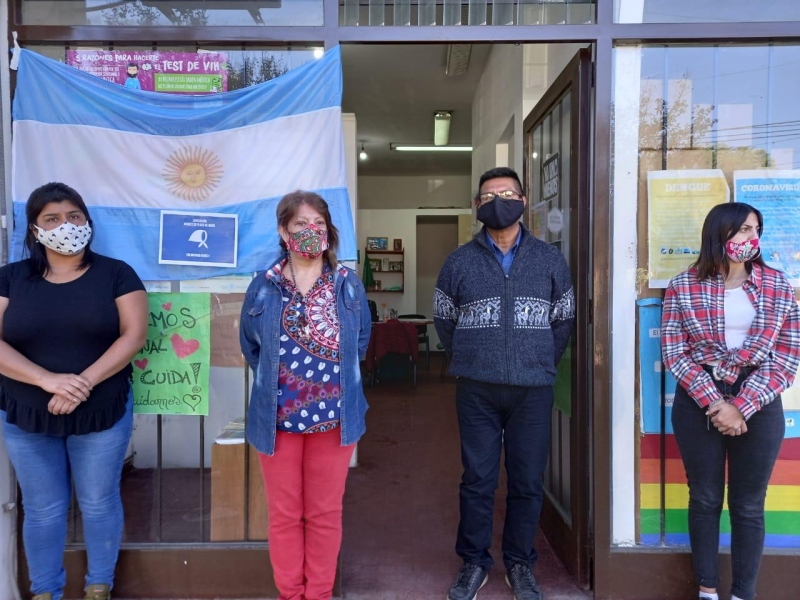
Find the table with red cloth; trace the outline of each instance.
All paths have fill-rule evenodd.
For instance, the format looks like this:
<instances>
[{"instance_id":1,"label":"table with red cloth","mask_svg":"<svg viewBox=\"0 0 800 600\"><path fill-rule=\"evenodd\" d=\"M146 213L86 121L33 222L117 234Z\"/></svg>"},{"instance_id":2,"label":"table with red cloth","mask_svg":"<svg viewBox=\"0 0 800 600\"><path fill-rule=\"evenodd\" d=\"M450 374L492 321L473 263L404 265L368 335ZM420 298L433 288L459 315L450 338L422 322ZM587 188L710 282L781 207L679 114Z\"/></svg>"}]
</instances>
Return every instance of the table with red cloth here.
<instances>
[{"instance_id":1,"label":"table with red cloth","mask_svg":"<svg viewBox=\"0 0 800 600\"><path fill-rule=\"evenodd\" d=\"M373 372L384 356L391 353L410 355L412 364L416 365L418 361L419 347L417 327L412 323L407 323L394 319L388 321L373 323L370 340L365 360L367 371Z\"/></svg>"}]
</instances>

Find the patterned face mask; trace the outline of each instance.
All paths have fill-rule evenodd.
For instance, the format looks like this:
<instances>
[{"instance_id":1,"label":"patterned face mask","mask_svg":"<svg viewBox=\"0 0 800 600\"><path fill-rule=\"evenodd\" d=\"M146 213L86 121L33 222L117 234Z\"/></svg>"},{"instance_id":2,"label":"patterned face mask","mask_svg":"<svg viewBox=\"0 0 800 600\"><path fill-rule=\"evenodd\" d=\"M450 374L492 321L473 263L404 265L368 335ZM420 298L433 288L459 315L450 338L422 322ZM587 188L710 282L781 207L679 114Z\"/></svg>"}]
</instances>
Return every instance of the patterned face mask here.
<instances>
[{"instance_id":1,"label":"patterned face mask","mask_svg":"<svg viewBox=\"0 0 800 600\"><path fill-rule=\"evenodd\" d=\"M296 233L290 233L286 243L289 250L307 259L313 259L319 257L323 252L329 248L327 230L323 230L314 224L309 224L306 228Z\"/></svg>"},{"instance_id":2,"label":"patterned face mask","mask_svg":"<svg viewBox=\"0 0 800 600\"><path fill-rule=\"evenodd\" d=\"M760 254L759 239L755 238L744 242L738 242L728 241L726 244L726 252L730 260L737 263L742 263L750 261L756 258Z\"/></svg>"},{"instance_id":3,"label":"patterned face mask","mask_svg":"<svg viewBox=\"0 0 800 600\"><path fill-rule=\"evenodd\" d=\"M47 230L34 225L37 233L37 237L38 241L48 248L60 254L67 255L75 255L82 251L90 241L92 236L92 230L90 225L87 221L86 225L78 226L72 223L65 223L51 230Z\"/></svg>"}]
</instances>

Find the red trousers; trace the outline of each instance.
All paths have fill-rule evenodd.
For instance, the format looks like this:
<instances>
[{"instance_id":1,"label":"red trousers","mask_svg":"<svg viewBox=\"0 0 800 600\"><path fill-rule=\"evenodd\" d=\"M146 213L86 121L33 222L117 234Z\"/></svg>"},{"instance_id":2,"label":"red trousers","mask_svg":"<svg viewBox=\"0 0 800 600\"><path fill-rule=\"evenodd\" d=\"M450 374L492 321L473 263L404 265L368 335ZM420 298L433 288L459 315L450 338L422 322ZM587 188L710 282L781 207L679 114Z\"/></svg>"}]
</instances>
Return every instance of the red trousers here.
<instances>
[{"instance_id":1,"label":"red trousers","mask_svg":"<svg viewBox=\"0 0 800 600\"><path fill-rule=\"evenodd\" d=\"M341 433L338 428L327 432L304 434L277 432L274 456L259 454L266 489L269 518L269 534L270 556L280 600L329 600L332 596L342 536L342 503L349 464L355 445L341 447Z\"/></svg>"}]
</instances>

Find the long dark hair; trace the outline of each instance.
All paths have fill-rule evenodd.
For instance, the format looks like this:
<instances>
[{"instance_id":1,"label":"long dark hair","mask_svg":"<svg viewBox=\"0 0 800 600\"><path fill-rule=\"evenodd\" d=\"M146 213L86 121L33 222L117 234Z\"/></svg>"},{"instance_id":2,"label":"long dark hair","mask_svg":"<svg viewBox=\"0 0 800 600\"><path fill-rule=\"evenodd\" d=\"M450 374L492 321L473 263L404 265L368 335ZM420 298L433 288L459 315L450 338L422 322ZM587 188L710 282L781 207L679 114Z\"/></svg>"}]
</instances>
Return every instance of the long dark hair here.
<instances>
[{"instance_id":1,"label":"long dark hair","mask_svg":"<svg viewBox=\"0 0 800 600\"><path fill-rule=\"evenodd\" d=\"M726 251L726 243L735 236L750 214L755 214L758 221L758 236L762 236L763 226L763 217L760 211L748 204L735 202L717 205L710 211L705 220L702 231L700 255L693 265L697 270L697 279L702 280L714 277L719 273L727 277L731 264ZM752 265L757 264L763 267L766 266L760 252L755 258L745 263L748 274L752 271Z\"/></svg>"},{"instance_id":2,"label":"long dark hair","mask_svg":"<svg viewBox=\"0 0 800 600\"><path fill-rule=\"evenodd\" d=\"M322 197L315 193L301 190L297 190L286 195L280 201L276 210L278 225L288 231L289 223L296 215L301 205L308 205L322 215L326 224L329 248L323 252L323 258L333 270L337 265L337 254L339 237L337 228L333 225L331 216L327 202ZM281 237L280 246L288 253L288 248Z\"/></svg>"},{"instance_id":3,"label":"long dark hair","mask_svg":"<svg viewBox=\"0 0 800 600\"><path fill-rule=\"evenodd\" d=\"M33 228L45 206L50 203L69 202L84 213L89 224L94 228L86 205L81 196L77 191L65 184L57 182L51 182L37 188L30 195L26 205L27 230L24 243L32 263L33 276L44 277L50 269L45 247L38 241ZM81 261L75 270L80 270L89 266L94 260L94 254L90 249L91 239L84 249Z\"/></svg>"}]
</instances>

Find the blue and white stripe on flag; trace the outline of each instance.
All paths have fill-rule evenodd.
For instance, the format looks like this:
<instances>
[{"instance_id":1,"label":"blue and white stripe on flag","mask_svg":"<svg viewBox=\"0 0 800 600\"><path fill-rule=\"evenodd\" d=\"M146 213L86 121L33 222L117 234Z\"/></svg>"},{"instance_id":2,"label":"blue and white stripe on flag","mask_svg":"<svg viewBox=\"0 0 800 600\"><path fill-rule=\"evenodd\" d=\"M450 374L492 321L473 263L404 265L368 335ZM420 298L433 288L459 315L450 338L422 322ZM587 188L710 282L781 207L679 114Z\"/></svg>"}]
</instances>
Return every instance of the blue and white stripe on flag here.
<instances>
[{"instance_id":1,"label":"blue and white stripe on flag","mask_svg":"<svg viewBox=\"0 0 800 600\"><path fill-rule=\"evenodd\" d=\"M315 191L327 200L340 235L339 259L356 259L355 234L347 190L341 111L342 82L340 50L337 46L322 57L271 81L228 93L200 96L173 95L131 90L22 49L13 108L13 170L12 191L15 224L11 245L12 260L22 259L26 200L35 187L56 180L75 188L87 202L95 227L93 250L128 262L144 280L180 280L251 272L268 267L280 254L275 211L281 196L296 189ZM168 265L158 264L160 211L165 210L238 214L239 244L237 268Z\"/></svg>"}]
</instances>

